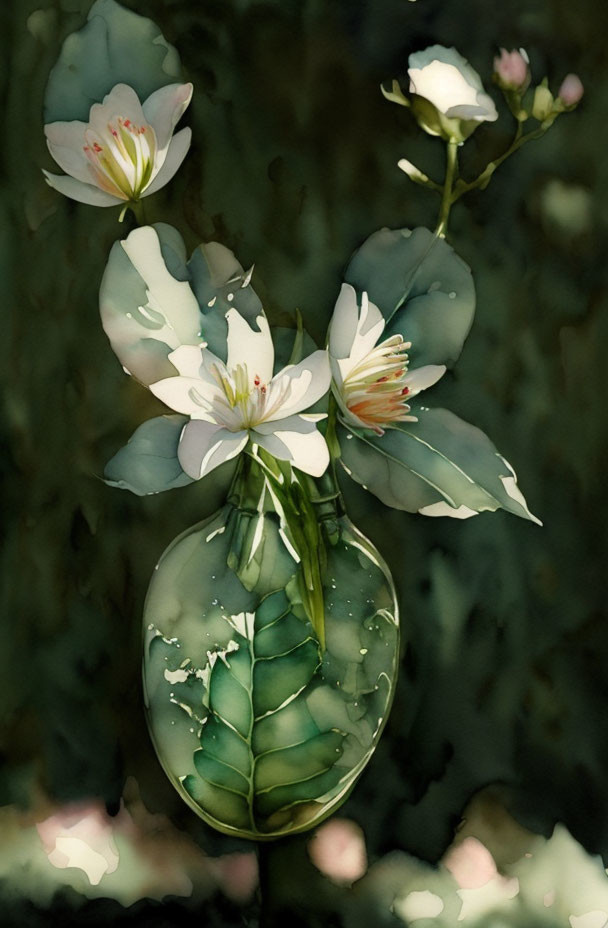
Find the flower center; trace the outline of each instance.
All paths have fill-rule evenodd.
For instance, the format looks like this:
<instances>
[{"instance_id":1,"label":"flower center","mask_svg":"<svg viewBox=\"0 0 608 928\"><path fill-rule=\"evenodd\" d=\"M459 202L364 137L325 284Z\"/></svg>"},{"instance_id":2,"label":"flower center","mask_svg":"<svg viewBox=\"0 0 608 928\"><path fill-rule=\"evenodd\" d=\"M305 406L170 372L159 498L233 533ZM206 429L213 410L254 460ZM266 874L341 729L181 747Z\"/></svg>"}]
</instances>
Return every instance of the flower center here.
<instances>
[{"instance_id":1,"label":"flower center","mask_svg":"<svg viewBox=\"0 0 608 928\"><path fill-rule=\"evenodd\" d=\"M257 373L251 380L246 363L241 363L231 370L215 365L212 369L213 375L221 391L221 395L214 403L212 412L215 419L231 431L252 428L269 418L285 401L290 392L289 378L276 378L268 384L264 384Z\"/></svg>"},{"instance_id":2,"label":"flower center","mask_svg":"<svg viewBox=\"0 0 608 928\"><path fill-rule=\"evenodd\" d=\"M353 367L343 381L342 398L348 410L366 425L381 436L384 432L383 426L407 419L410 408L406 401L409 390L405 383L408 365L408 350L412 343L404 341L401 335L394 335L378 345Z\"/></svg>"},{"instance_id":3,"label":"flower center","mask_svg":"<svg viewBox=\"0 0 608 928\"><path fill-rule=\"evenodd\" d=\"M85 132L85 145L83 150L93 169L98 185L107 192L127 200L137 200L152 178L157 147L154 129L149 125L136 126L131 120L118 117L108 124L105 131L97 132L89 128Z\"/></svg>"}]
</instances>

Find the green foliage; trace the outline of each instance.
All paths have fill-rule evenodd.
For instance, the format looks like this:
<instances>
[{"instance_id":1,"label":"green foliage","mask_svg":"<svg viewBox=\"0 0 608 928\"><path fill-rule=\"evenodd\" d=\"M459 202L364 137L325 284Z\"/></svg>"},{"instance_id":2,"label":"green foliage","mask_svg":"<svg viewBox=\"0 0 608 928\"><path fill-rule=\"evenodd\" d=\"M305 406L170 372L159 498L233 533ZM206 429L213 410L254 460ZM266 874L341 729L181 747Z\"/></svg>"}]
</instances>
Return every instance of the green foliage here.
<instances>
[{"instance_id":1,"label":"green foliage","mask_svg":"<svg viewBox=\"0 0 608 928\"><path fill-rule=\"evenodd\" d=\"M199 778L186 777L182 785L220 826L228 825L247 834L265 833L283 822L290 811L300 804L308 803L335 786L345 771L336 764L345 734L337 730L319 731L306 707L309 689L319 665L318 645L309 627L291 612L286 594L280 591L262 600L256 612L226 618L232 629L231 643L226 654L218 657L210 669L208 686L209 716L201 732L201 750L194 753L194 762Z\"/></svg>"},{"instance_id":2,"label":"green foliage","mask_svg":"<svg viewBox=\"0 0 608 928\"><path fill-rule=\"evenodd\" d=\"M409 353L414 366L445 363L451 365L457 360L472 323L475 306L475 291L470 269L446 242L425 228L395 230L383 229L372 234L354 254L346 269L344 280L360 292L367 291L370 300L377 305L385 317L387 324L383 338L398 333L413 344Z\"/></svg>"},{"instance_id":3,"label":"green foliage","mask_svg":"<svg viewBox=\"0 0 608 928\"><path fill-rule=\"evenodd\" d=\"M225 361L227 329L226 314L232 306L257 330L256 318L264 309L249 282L250 278L229 249L215 242L199 245L188 262L180 232L165 223L157 223L150 227L134 230L125 242L116 242L112 247L100 287L100 305L102 324L121 363L145 384L176 373L166 355L181 344L199 345L203 340L215 354Z\"/></svg>"},{"instance_id":4,"label":"green foliage","mask_svg":"<svg viewBox=\"0 0 608 928\"><path fill-rule=\"evenodd\" d=\"M177 449L181 432L188 418L180 415L167 415L148 420L138 427L129 441L106 465L105 476L108 484L129 490L137 495L146 495L186 485L192 482L192 478L183 472L177 456Z\"/></svg>"},{"instance_id":5,"label":"green foliage","mask_svg":"<svg viewBox=\"0 0 608 928\"><path fill-rule=\"evenodd\" d=\"M89 12L87 23L80 30L69 35L63 45L58 59L50 74L44 101L44 122L76 120L88 121L90 106L101 101L117 83L124 83L132 87L142 100L162 86L180 80L181 69L177 50L168 44L153 21L130 11L114 0L95 0Z\"/></svg>"},{"instance_id":6,"label":"green foliage","mask_svg":"<svg viewBox=\"0 0 608 928\"><path fill-rule=\"evenodd\" d=\"M339 428L342 462L349 473L387 505L412 512L424 512L427 507L434 507L429 514L465 517L500 508L519 516L538 521L529 511L517 486L512 469L483 432L444 409L414 408L418 421L400 423L379 436L370 431L353 429L343 426Z\"/></svg>"},{"instance_id":7,"label":"green foliage","mask_svg":"<svg viewBox=\"0 0 608 928\"><path fill-rule=\"evenodd\" d=\"M215 242L199 244L188 263L188 273L192 287L201 308L203 333L210 350L226 362L226 350L227 330L226 313L234 307L247 321L252 329L258 331L257 318L263 311L262 304L250 283L252 268L247 273L230 250L223 245Z\"/></svg>"}]
</instances>

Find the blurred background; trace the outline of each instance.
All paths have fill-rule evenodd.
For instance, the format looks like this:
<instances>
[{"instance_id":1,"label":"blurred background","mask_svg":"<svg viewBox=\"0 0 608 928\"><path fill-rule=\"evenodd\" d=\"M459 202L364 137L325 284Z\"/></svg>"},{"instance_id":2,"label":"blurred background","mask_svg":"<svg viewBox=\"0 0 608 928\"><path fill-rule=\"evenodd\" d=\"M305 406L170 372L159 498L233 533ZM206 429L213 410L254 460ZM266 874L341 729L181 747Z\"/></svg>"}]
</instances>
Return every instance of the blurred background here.
<instances>
[{"instance_id":1,"label":"blurred background","mask_svg":"<svg viewBox=\"0 0 608 928\"><path fill-rule=\"evenodd\" d=\"M608 627L606 623L608 310L606 266L608 185L608 7L591 0L245 0L124 0L124 5L152 18L178 50L196 93L184 121L194 132L193 148L173 183L145 202L148 221L165 220L180 228L189 248L213 238L233 249L245 268L255 263L254 284L273 322L299 308L313 337L321 344L349 255L374 229L436 224L437 196L412 185L396 164L404 156L438 181L443 175L443 145L418 131L408 111L383 100L378 84L406 72L408 54L434 43L457 46L489 86L497 46L526 48L536 83L546 75L555 93L567 71L579 73L587 90L580 108L500 167L486 192L468 195L452 211L449 240L473 270L479 299L476 320L458 365L428 397L484 429L515 468L529 504L544 528L500 512L468 520L426 519L390 510L351 483L345 486L350 517L387 557L399 590L406 643L395 706L378 749L346 805L317 832L257 848L211 831L178 798L157 761L145 728L140 683L140 625L144 595L156 560L175 535L218 508L221 493L205 482L142 500L102 483L103 466L142 421L163 411L152 395L124 375L100 327L96 295L110 245L130 227L117 225L117 212L70 202L46 186L40 169L53 169L42 131L42 93L64 37L84 23L89 0L5 0L0 11L4 113L0 231L4 313L2 618L0 658L0 899L5 926L173 925L194 919L207 926L323 926L537 925L603 928L608 922ZM502 118L476 132L462 153L463 172L470 178L509 145L514 124L494 88Z\"/></svg>"}]
</instances>

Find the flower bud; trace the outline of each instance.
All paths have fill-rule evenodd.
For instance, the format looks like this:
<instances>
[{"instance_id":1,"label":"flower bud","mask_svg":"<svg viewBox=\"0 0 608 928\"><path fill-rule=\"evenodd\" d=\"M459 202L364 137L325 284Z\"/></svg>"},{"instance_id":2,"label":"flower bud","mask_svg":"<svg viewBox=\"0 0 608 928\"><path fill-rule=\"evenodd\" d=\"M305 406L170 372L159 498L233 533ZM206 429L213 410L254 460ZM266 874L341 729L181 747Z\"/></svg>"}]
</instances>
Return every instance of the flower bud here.
<instances>
[{"instance_id":1,"label":"flower bud","mask_svg":"<svg viewBox=\"0 0 608 928\"><path fill-rule=\"evenodd\" d=\"M499 56L494 57L494 80L502 90L524 92L527 88L530 82L529 58L524 49L509 51L501 47Z\"/></svg>"},{"instance_id":2,"label":"flower bud","mask_svg":"<svg viewBox=\"0 0 608 928\"><path fill-rule=\"evenodd\" d=\"M579 77L575 74L570 73L566 76L563 81L558 92L558 98L565 106L570 107L576 106L583 96L584 91L584 87Z\"/></svg>"},{"instance_id":3,"label":"flower bud","mask_svg":"<svg viewBox=\"0 0 608 928\"><path fill-rule=\"evenodd\" d=\"M408 65L409 87L412 111L420 126L429 134L439 136L448 141L462 142L484 121L493 122L499 117L493 100L485 92L479 75L456 49L435 45L409 56Z\"/></svg>"},{"instance_id":4,"label":"flower bud","mask_svg":"<svg viewBox=\"0 0 608 928\"><path fill-rule=\"evenodd\" d=\"M554 99L552 94L544 82L535 88L532 110L532 116L540 122L543 122L553 114L554 108Z\"/></svg>"},{"instance_id":5,"label":"flower bud","mask_svg":"<svg viewBox=\"0 0 608 928\"><path fill-rule=\"evenodd\" d=\"M428 176L418 169L413 163L406 159L400 159L398 163L398 167L407 174L410 179L418 183L425 184L429 182Z\"/></svg>"}]
</instances>

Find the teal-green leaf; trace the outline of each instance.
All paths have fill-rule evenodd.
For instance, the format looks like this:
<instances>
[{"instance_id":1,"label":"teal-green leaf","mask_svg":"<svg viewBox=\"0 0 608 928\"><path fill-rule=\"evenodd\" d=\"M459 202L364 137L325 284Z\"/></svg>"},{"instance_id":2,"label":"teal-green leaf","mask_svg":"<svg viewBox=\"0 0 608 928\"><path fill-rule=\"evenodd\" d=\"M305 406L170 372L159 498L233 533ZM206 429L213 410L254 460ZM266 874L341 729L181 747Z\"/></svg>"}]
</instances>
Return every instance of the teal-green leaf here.
<instances>
[{"instance_id":1,"label":"teal-green leaf","mask_svg":"<svg viewBox=\"0 0 608 928\"><path fill-rule=\"evenodd\" d=\"M250 284L251 271L245 271L233 252L219 242L201 243L195 250L188 263L188 271L192 288L198 301L203 317L203 326L204 336L210 350L225 362L227 358L227 330L226 313L234 307L245 318L252 329L259 331L256 319L263 311L262 304Z\"/></svg>"},{"instance_id":2,"label":"teal-green leaf","mask_svg":"<svg viewBox=\"0 0 608 928\"><path fill-rule=\"evenodd\" d=\"M272 328L272 335L275 353L274 369L272 373L276 374L289 364L296 364L319 348L305 329L298 340L298 329L278 326Z\"/></svg>"},{"instance_id":3,"label":"teal-green leaf","mask_svg":"<svg viewBox=\"0 0 608 928\"><path fill-rule=\"evenodd\" d=\"M418 422L405 422L379 436L372 432L355 430L340 425L339 436L343 464L352 477L387 505L397 509L432 515L444 515L465 518L483 511L492 511L502 508L518 516L538 522L528 509L524 498L517 486L514 471L483 432L445 409L414 409Z\"/></svg>"},{"instance_id":4,"label":"teal-green leaf","mask_svg":"<svg viewBox=\"0 0 608 928\"><path fill-rule=\"evenodd\" d=\"M224 652L217 656L209 670L207 685L210 716L200 735L200 748L193 757L197 773L207 785L206 810L221 821L229 795L246 799L246 805L236 804L241 813L237 828L257 830L257 804L261 801L264 817L272 814L295 799L289 787L321 773L328 774L328 788L336 784L345 771L335 764L345 733L320 731L313 722L306 706L308 691L319 665L318 648L308 624L296 619L286 607L287 599L281 590L264 599L256 612L245 612L238 616L225 616L224 620L230 627L230 641ZM295 707L303 714L304 728L293 726L287 745L257 753L256 727L271 718L278 719L285 711L293 723ZM260 799L260 795L279 787L280 791ZM193 783L192 798L197 799L199 786ZM258 639L263 636L266 642L259 648ZM271 648L271 636L275 636L275 648ZM301 790L296 790L298 800Z\"/></svg>"},{"instance_id":5,"label":"teal-green leaf","mask_svg":"<svg viewBox=\"0 0 608 928\"><path fill-rule=\"evenodd\" d=\"M69 35L64 42L57 62L50 73L44 100L44 123L78 120L87 121L91 105L102 100L117 83L124 83L132 87L143 101L153 92L161 87L181 80L181 69L179 57L174 47L167 43L154 22L125 8L113 0L96 0L89 12L87 22L80 30Z\"/></svg>"},{"instance_id":6,"label":"teal-green leaf","mask_svg":"<svg viewBox=\"0 0 608 928\"><path fill-rule=\"evenodd\" d=\"M183 472L177 457L177 449L180 435L184 425L188 420L186 416L178 415L168 415L154 418L143 423L134 433L128 443L110 460L105 469L105 478L110 485L129 490L138 495L152 494L193 483L192 478Z\"/></svg>"},{"instance_id":7,"label":"teal-green leaf","mask_svg":"<svg viewBox=\"0 0 608 928\"><path fill-rule=\"evenodd\" d=\"M114 242L100 285L99 302L102 325L121 364L143 383L148 384L175 374L175 369L167 355L181 344L201 344L202 316L195 296L188 281L185 248L178 232L170 225L160 223L133 230L125 241Z\"/></svg>"},{"instance_id":8,"label":"teal-green leaf","mask_svg":"<svg viewBox=\"0 0 608 928\"><path fill-rule=\"evenodd\" d=\"M181 234L165 222L134 229L124 242L116 242L112 247L100 287L100 310L103 327L117 356L124 367L146 385L177 373L168 359L168 353L180 345L197 345L204 341L210 350L225 361L227 353L227 331L226 312L235 307L253 329L258 330L257 317L264 312L260 301L249 282L250 278L231 251L220 244L212 242L198 246L188 262Z\"/></svg>"},{"instance_id":9,"label":"teal-green leaf","mask_svg":"<svg viewBox=\"0 0 608 928\"><path fill-rule=\"evenodd\" d=\"M405 229L396 230L382 229L372 234L354 254L347 267L344 280L360 292L367 291L370 300L378 306L387 321L384 338L397 333L412 344L409 352L412 366L417 367L429 364L453 364L459 356L472 323L475 307L475 289L470 269L446 242L421 226L413 230Z\"/></svg>"}]
</instances>

